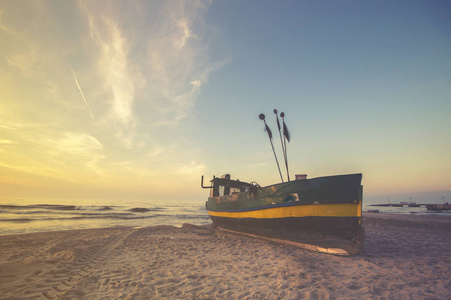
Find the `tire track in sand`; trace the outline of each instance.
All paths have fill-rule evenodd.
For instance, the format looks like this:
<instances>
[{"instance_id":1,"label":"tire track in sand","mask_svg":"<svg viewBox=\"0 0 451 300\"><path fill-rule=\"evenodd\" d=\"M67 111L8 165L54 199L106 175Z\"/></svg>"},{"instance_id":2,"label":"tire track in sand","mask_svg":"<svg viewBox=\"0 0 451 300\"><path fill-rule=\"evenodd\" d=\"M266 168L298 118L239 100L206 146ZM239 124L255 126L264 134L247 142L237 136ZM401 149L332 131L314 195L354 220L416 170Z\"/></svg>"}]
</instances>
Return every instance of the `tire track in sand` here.
<instances>
[{"instance_id":1,"label":"tire track in sand","mask_svg":"<svg viewBox=\"0 0 451 300\"><path fill-rule=\"evenodd\" d=\"M107 259L114 250L122 244L127 237L136 230L131 229L123 229L120 233L114 234L105 241L98 241L86 250L75 257L72 263L58 269L54 269L45 274L41 274L36 280L31 279L29 284L20 292L15 295L12 299L63 299L65 294L73 289L80 282L90 275L96 268L97 265Z\"/></svg>"}]
</instances>

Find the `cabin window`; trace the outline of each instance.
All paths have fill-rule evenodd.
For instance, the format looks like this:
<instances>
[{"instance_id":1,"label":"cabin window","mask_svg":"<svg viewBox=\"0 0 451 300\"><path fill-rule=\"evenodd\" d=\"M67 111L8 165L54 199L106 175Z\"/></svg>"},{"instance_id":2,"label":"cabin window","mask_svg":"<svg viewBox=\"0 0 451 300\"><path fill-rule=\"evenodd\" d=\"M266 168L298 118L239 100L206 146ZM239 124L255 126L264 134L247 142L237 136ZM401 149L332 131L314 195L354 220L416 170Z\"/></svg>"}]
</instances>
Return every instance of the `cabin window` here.
<instances>
[{"instance_id":1,"label":"cabin window","mask_svg":"<svg viewBox=\"0 0 451 300\"><path fill-rule=\"evenodd\" d=\"M299 201L299 197L297 193L291 193L290 195L286 197L284 201L287 202Z\"/></svg>"},{"instance_id":2,"label":"cabin window","mask_svg":"<svg viewBox=\"0 0 451 300\"><path fill-rule=\"evenodd\" d=\"M241 191L240 188L230 188L230 194L239 193Z\"/></svg>"},{"instance_id":3,"label":"cabin window","mask_svg":"<svg viewBox=\"0 0 451 300\"><path fill-rule=\"evenodd\" d=\"M221 185L219 185L219 196L224 196L224 194L225 186Z\"/></svg>"}]
</instances>

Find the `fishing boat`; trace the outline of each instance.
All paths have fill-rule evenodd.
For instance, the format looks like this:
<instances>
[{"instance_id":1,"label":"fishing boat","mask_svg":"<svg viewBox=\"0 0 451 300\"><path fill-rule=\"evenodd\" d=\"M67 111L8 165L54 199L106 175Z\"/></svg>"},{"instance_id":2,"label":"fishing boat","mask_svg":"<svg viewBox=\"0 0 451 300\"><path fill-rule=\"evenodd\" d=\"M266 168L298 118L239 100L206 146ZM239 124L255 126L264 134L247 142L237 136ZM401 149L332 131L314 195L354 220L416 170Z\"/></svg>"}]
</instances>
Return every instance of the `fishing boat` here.
<instances>
[{"instance_id":1,"label":"fishing boat","mask_svg":"<svg viewBox=\"0 0 451 300\"><path fill-rule=\"evenodd\" d=\"M329 176L307 179L307 175L297 175L295 180L278 183L263 187L254 181L248 182L233 179L227 174L220 177L214 177L206 187L202 175L201 186L211 191L206 204L206 208L213 223L218 229L254 236L285 243L316 251L340 255L356 254L363 248L364 232L362 222L362 174L353 174ZM286 149L283 149L286 162ZM270 130L265 122L266 131ZM272 143L272 134L270 139ZM288 164L286 163L288 173Z\"/></svg>"},{"instance_id":2,"label":"fishing boat","mask_svg":"<svg viewBox=\"0 0 451 300\"><path fill-rule=\"evenodd\" d=\"M362 174L357 174L330 176L310 179L305 178L263 187L254 182L249 183L237 180L232 180L228 174L218 178L214 177L209 187L204 187L202 178L202 187L211 189L206 207L213 223L217 228L280 240L295 242L301 247L321 252L346 255L358 253L363 246L362 207L362 188L361 184Z\"/></svg>"}]
</instances>

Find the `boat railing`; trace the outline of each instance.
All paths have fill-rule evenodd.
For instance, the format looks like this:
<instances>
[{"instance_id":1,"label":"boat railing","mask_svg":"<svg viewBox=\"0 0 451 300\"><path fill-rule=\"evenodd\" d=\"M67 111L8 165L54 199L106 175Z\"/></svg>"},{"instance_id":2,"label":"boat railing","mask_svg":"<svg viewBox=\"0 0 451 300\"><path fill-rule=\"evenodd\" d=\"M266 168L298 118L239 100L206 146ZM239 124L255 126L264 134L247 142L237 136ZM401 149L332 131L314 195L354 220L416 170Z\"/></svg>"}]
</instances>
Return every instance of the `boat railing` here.
<instances>
[{"instance_id":1,"label":"boat railing","mask_svg":"<svg viewBox=\"0 0 451 300\"><path fill-rule=\"evenodd\" d=\"M213 185L209 186L204 186L203 183L204 176L202 174L201 181L201 187L205 189L212 189L213 187ZM215 178L214 176L213 179Z\"/></svg>"}]
</instances>

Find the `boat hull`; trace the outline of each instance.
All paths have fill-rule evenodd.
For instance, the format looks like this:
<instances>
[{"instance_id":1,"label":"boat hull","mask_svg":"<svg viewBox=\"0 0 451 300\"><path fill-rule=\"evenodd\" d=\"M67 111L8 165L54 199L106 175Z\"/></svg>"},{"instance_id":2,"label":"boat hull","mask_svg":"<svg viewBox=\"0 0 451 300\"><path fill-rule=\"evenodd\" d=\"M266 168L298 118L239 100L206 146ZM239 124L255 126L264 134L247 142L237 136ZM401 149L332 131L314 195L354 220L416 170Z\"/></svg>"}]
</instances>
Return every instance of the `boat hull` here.
<instances>
[{"instance_id":1,"label":"boat hull","mask_svg":"<svg viewBox=\"0 0 451 300\"><path fill-rule=\"evenodd\" d=\"M207 210L215 226L229 230L267 237L315 245L325 248L336 248L345 249L350 255L359 252L363 245L364 233L362 223L362 195L361 174L325 177L314 179L297 181L261 188L257 191L217 197L211 197L207 203Z\"/></svg>"}]
</instances>

